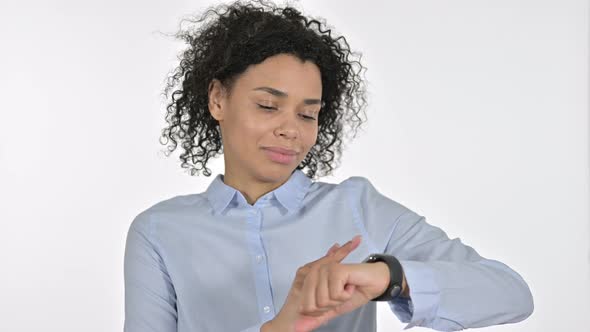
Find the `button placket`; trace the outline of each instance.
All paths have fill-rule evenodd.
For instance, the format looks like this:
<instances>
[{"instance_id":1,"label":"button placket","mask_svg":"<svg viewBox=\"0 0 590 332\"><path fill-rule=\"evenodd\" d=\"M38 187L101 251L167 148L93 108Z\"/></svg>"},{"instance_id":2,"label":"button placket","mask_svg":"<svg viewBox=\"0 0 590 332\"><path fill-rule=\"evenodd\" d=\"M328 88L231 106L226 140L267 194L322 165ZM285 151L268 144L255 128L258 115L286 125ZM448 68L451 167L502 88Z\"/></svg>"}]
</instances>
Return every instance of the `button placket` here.
<instances>
[{"instance_id":1,"label":"button placket","mask_svg":"<svg viewBox=\"0 0 590 332\"><path fill-rule=\"evenodd\" d=\"M270 277L268 273L268 268L261 236L262 218L262 212L260 208L255 206L248 211L248 220L251 243L253 263L253 270L255 277L256 291L258 299L259 311L261 319L265 321L271 319L274 313L273 304L272 293L270 281Z\"/></svg>"}]
</instances>

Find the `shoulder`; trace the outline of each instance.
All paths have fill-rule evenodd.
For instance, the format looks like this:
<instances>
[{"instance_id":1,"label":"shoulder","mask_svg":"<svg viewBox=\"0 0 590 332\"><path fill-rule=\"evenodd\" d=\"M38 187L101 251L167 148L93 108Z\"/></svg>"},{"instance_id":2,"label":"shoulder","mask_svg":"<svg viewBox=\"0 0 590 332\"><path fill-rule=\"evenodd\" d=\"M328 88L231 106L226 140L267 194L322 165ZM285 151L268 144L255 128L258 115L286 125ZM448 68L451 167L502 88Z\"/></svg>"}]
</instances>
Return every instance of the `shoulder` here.
<instances>
[{"instance_id":1,"label":"shoulder","mask_svg":"<svg viewBox=\"0 0 590 332\"><path fill-rule=\"evenodd\" d=\"M390 216L399 216L405 213L412 212L410 209L398 201L385 195L374 183L367 178L362 176L351 176L338 184L347 194L350 198L352 204L362 210L380 214L385 213Z\"/></svg>"},{"instance_id":2,"label":"shoulder","mask_svg":"<svg viewBox=\"0 0 590 332\"><path fill-rule=\"evenodd\" d=\"M319 181L314 181L310 187L309 192L317 194L322 194L333 193L359 197L362 195L380 195L380 194L370 180L365 177L359 176L351 176L338 183L334 183Z\"/></svg>"},{"instance_id":3,"label":"shoulder","mask_svg":"<svg viewBox=\"0 0 590 332\"><path fill-rule=\"evenodd\" d=\"M348 194L353 196L356 200L361 199L379 199L388 198L381 193L376 187L368 178L361 176L352 176L347 178L338 184L339 189L347 192Z\"/></svg>"},{"instance_id":4,"label":"shoulder","mask_svg":"<svg viewBox=\"0 0 590 332\"><path fill-rule=\"evenodd\" d=\"M345 188L349 188L355 190L375 190L375 188L369 179L365 177L361 176L351 176L339 183L338 185L343 187Z\"/></svg>"},{"instance_id":5,"label":"shoulder","mask_svg":"<svg viewBox=\"0 0 590 332\"><path fill-rule=\"evenodd\" d=\"M333 183L321 181L314 181L311 185L309 191L312 192L341 191L358 190L365 190L369 187L373 187L371 183L367 178L360 176L351 176L342 181L338 183Z\"/></svg>"},{"instance_id":6,"label":"shoulder","mask_svg":"<svg viewBox=\"0 0 590 332\"><path fill-rule=\"evenodd\" d=\"M367 235L368 242L372 250L377 250L374 252L384 252L391 235L400 223L404 223L407 220L416 220L420 217L414 212L401 203L387 196L385 193L390 193L394 191L383 184L383 192L370 180L366 177L360 176L352 176L333 186L339 189L347 197L341 196L342 202L346 202L346 208L350 209L351 217L355 220L355 224Z\"/></svg>"},{"instance_id":7,"label":"shoulder","mask_svg":"<svg viewBox=\"0 0 590 332\"><path fill-rule=\"evenodd\" d=\"M197 193L199 194L176 195L156 202L141 210L134 218L130 225L130 229L139 231L145 234L149 234L154 227L154 223L161 223L167 220L174 220L176 216L186 215L201 210L207 210L206 200L203 193Z\"/></svg>"}]
</instances>

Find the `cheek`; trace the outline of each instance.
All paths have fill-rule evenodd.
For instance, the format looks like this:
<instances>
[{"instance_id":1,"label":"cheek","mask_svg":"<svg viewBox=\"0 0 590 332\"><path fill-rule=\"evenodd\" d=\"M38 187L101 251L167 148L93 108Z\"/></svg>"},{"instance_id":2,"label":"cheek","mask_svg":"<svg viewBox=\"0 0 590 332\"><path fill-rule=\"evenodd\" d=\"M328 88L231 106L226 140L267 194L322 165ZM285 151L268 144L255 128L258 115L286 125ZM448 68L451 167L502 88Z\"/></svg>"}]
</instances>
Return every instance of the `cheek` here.
<instances>
[{"instance_id":1,"label":"cheek","mask_svg":"<svg viewBox=\"0 0 590 332\"><path fill-rule=\"evenodd\" d=\"M316 143L318 131L318 127L316 125L315 128L310 128L312 129L307 130L304 138L304 144L310 148Z\"/></svg>"},{"instance_id":2,"label":"cheek","mask_svg":"<svg viewBox=\"0 0 590 332\"><path fill-rule=\"evenodd\" d=\"M257 145L268 132L272 132L272 124L267 121L262 121L254 116L246 116L240 119L235 119L234 127L235 131L234 130L235 136L233 137L240 146L247 146L255 149Z\"/></svg>"}]
</instances>

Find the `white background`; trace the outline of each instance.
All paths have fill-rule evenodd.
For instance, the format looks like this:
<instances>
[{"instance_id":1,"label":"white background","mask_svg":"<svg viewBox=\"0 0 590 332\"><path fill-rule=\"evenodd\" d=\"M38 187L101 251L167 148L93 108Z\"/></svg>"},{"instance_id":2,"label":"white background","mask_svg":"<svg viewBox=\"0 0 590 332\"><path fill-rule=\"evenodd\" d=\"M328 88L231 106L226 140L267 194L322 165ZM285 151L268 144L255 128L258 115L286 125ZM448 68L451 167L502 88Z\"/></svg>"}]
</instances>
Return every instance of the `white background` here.
<instances>
[{"instance_id":1,"label":"white background","mask_svg":"<svg viewBox=\"0 0 590 332\"><path fill-rule=\"evenodd\" d=\"M480 331L588 331L590 324L589 204L588 29L589 7L587 1L476 1L307 1L299 5L306 13L323 17L362 55L367 71L369 100L367 129L346 149L340 168L323 182L338 182L354 174L368 177L381 192L426 217L428 221L475 248L482 256L503 261L523 276L534 294L535 312L521 323L484 328ZM200 11L212 2L195 1L3 1L0 5L0 205L0 331L121 331L124 317L123 253L128 225L139 212L157 202L176 195L202 192L213 178L188 176L179 166L178 151L167 159L157 139L164 124L164 104L160 94L167 73L176 65L176 54L184 45L158 32L173 33L181 17ZM379 331L400 331L403 326L384 303L379 306ZM221 158L212 163L214 174L224 172Z\"/></svg>"}]
</instances>

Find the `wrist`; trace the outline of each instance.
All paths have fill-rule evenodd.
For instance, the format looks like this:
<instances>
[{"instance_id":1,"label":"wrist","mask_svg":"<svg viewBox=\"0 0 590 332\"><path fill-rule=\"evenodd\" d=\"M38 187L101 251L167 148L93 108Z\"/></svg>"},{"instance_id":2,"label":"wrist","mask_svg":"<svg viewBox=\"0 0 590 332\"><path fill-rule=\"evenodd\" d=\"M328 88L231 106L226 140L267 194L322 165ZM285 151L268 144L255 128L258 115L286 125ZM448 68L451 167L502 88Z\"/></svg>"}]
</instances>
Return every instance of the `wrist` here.
<instances>
[{"instance_id":1,"label":"wrist","mask_svg":"<svg viewBox=\"0 0 590 332\"><path fill-rule=\"evenodd\" d=\"M382 270L383 265L379 266L379 263L384 264L389 272L389 280L385 289L382 294L372 299L371 301L389 301L393 300L397 297L403 296L404 288L403 284L404 280L404 272L400 262L395 256L386 254L380 254L378 253L369 255L363 262L371 263L377 266ZM378 288L382 290L385 281L380 279ZM385 272L380 272L377 274L381 277Z\"/></svg>"},{"instance_id":2,"label":"wrist","mask_svg":"<svg viewBox=\"0 0 590 332\"><path fill-rule=\"evenodd\" d=\"M390 273L388 265L384 262L375 262L377 263L372 263L374 267L379 270L378 271L379 278L382 282L379 284L383 285L378 289L377 294L374 294L373 298L375 298L379 296L385 292L389 285L390 279Z\"/></svg>"}]
</instances>

